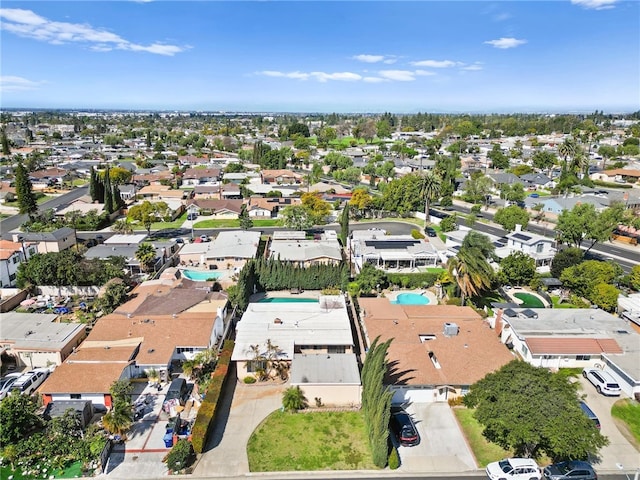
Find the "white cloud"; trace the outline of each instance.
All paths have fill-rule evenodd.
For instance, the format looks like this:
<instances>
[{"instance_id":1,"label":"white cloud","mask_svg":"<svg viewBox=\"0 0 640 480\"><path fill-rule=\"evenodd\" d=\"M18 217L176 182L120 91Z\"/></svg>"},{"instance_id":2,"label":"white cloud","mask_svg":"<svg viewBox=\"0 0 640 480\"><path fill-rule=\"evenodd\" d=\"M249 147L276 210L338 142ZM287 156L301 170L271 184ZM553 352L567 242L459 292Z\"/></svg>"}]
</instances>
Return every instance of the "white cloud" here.
<instances>
[{"instance_id":1,"label":"white cloud","mask_svg":"<svg viewBox=\"0 0 640 480\"><path fill-rule=\"evenodd\" d=\"M485 41L484 43L494 46L495 48L504 49L514 48L520 45L527 43L527 40L518 39L510 37L504 37L495 40Z\"/></svg>"},{"instance_id":2,"label":"white cloud","mask_svg":"<svg viewBox=\"0 0 640 480\"><path fill-rule=\"evenodd\" d=\"M188 47L164 44L156 42L150 45L142 45L131 42L114 33L85 24L51 21L29 10L19 9L0 9L0 17L3 21L0 25L1 30L13 33L22 37L29 38L54 44L80 43L89 44L89 48L95 51L102 51L119 50L143 52L169 56L185 51Z\"/></svg>"},{"instance_id":3,"label":"white cloud","mask_svg":"<svg viewBox=\"0 0 640 480\"><path fill-rule=\"evenodd\" d=\"M307 73L297 71L289 72L272 71L268 70L266 71L257 72L257 74L266 76L302 80L315 79L318 81L323 83L331 80L340 81L358 81L363 79L362 75L350 72L339 72L329 73L316 71Z\"/></svg>"},{"instance_id":4,"label":"white cloud","mask_svg":"<svg viewBox=\"0 0 640 480\"><path fill-rule=\"evenodd\" d=\"M45 82L38 82L26 79L22 77L14 76L0 76L0 91L5 92L18 91L22 91L35 90Z\"/></svg>"},{"instance_id":5,"label":"white cloud","mask_svg":"<svg viewBox=\"0 0 640 480\"><path fill-rule=\"evenodd\" d=\"M350 58L358 61L366 63L379 63L381 62L385 64L392 64L396 62L397 58L392 55L381 55L359 54L361 55L356 55Z\"/></svg>"},{"instance_id":6,"label":"white cloud","mask_svg":"<svg viewBox=\"0 0 640 480\"><path fill-rule=\"evenodd\" d=\"M379 55L359 54L361 55L356 55L352 57L355 60L367 63L375 63L383 61L386 57L383 55Z\"/></svg>"},{"instance_id":7,"label":"white cloud","mask_svg":"<svg viewBox=\"0 0 640 480\"><path fill-rule=\"evenodd\" d=\"M462 70L469 71L479 71L483 69L482 64L478 63L475 63L475 64L463 66L462 69Z\"/></svg>"},{"instance_id":8,"label":"white cloud","mask_svg":"<svg viewBox=\"0 0 640 480\"><path fill-rule=\"evenodd\" d=\"M590 9L601 10L614 8L614 7L618 0L571 0L571 4L582 6L583 8Z\"/></svg>"},{"instance_id":9,"label":"white cloud","mask_svg":"<svg viewBox=\"0 0 640 480\"><path fill-rule=\"evenodd\" d=\"M382 70L377 73L382 77L390 80L399 81L415 81L415 72L406 70Z\"/></svg>"},{"instance_id":10,"label":"white cloud","mask_svg":"<svg viewBox=\"0 0 640 480\"><path fill-rule=\"evenodd\" d=\"M450 61L452 60L444 60L440 61L436 60L422 60L418 61L410 62L411 65L419 67L438 68L449 68L460 64L460 62Z\"/></svg>"},{"instance_id":11,"label":"white cloud","mask_svg":"<svg viewBox=\"0 0 640 480\"><path fill-rule=\"evenodd\" d=\"M390 80L378 77L370 77L368 76L363 78L363 81L367 83L380 83L389 81Z\"/></svg>"}]
</instances>

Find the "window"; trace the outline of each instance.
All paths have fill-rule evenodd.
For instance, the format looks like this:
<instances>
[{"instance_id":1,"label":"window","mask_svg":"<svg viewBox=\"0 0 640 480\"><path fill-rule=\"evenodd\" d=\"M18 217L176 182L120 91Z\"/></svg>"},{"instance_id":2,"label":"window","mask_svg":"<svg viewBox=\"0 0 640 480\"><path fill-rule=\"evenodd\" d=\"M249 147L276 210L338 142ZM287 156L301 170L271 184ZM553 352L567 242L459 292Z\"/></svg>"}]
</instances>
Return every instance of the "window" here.
<instances>
[{"instance_id":1,"label":"window","mask_svg":"<svg viewBox=\"0 0 640 480\"><path fill-rule=\"evenodd\" d=\"M10 282L13 282L16 278L16 274L14 273L15 274L10 274L9 277Z\"/></svg>"},{"instance_id":2,"label":"window","mask_svg":"<svg viewBox=\"0 0 640 480\"><path fill-rule=\"evenodd\" d=\"M266 370L267 364L268 363L264 360L253 360L247 362L247 372L249 373L253 373L259 370L263 370L262 371Z\"/></svg>"},{"instance_id":3,"label":"window","mask_svg":"<svg viewBox=\"0 0 640 480\"><path fill-rule=\"evenodd\" d=\"M192 353L196 351L197 349L193 347L178 347L177 346L176 351L178 354L187 353Z\"/></svg>"},{"instance_id":4,"label":"window","mask_svg":"<svg viewBox=\"0 0 640 480\"><path fill-rule=\"evenodd\" d=\"M82 395L80 394L70 394L70 399L81 399Z\"/></svg>"},{"instance_id":5,"label":"window","mask_svg":"<svg viewBox=\"0 0 640 480\"><path fill-rule=\"evenodd\" d=\"M19 259L19 257L17 256L13 256L12 261L13 261L13 265L14 264L18 263Z\"/></svg>"},{"instance_id":6,"label":"window","mask_svg":"<svg viewBox=\"0 0 640 480\"><path fill-rule=\"evenodd\" d=\"M589 355L577 355L576 358L576 360L581 361L587 361L591 359L591 356Z\"/></svg>"},{"instance_id":7,"label":"window","mask_svg":"<svg viewBox=\"0 0 640 480\"><path fill-rule=\"evenodd\" d=\"M523 356L527 356L529 352L527 347L523 344L521 348L522 354Z\"/></svg>"},{"instance_id":8,"label":"window","mask_svg":"<svg viewBox=\"0 0 640 480\"><path fill-rule=\"evenodd\" d=\"M541 242L536 245L536 252L539 253L543 252L544 246L545 245Z\"/></svg>"},{"instance_id":9,"label":"window","mask_svg":"<svg viewBox=\"0 0 640 480\"><path fill-rule=\"evenodd\" d=\"M346 352L345 346L329 346L328 349L328 353L343 354Z\"/></svg>"}]
</instances>

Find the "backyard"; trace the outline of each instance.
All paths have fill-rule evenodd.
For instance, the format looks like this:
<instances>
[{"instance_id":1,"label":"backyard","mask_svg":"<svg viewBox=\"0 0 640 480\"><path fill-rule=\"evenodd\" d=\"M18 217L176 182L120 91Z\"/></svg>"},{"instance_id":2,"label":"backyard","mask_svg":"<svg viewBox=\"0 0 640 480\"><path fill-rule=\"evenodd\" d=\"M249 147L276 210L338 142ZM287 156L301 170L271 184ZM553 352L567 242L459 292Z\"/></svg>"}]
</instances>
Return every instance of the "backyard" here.
<instances>
[{"instance_id":1,"label":"backyard","mask_svg":"<svg viewBox=\"0 0 640 480\"><path fill-rule=\"evenodd\" d=\"M536 296L529 293L522 292L518 292L513 294L513 296L519 299L523 302L520 306L524 308L544 308L545 306L543 302Z\"/></svg>"},{"instance_id":2,"label":"backyard","mask_svg":"<svg viewBox=\"0 0 640 480\"><path fill-rule=\"evenodd\" d=\"M269 416L253 433L248 443L247 450L250 472L338 470L375 469L372 460L363 417L361 412L334 412L292 413L277 411Z\"/></svg>"}]
</instances>

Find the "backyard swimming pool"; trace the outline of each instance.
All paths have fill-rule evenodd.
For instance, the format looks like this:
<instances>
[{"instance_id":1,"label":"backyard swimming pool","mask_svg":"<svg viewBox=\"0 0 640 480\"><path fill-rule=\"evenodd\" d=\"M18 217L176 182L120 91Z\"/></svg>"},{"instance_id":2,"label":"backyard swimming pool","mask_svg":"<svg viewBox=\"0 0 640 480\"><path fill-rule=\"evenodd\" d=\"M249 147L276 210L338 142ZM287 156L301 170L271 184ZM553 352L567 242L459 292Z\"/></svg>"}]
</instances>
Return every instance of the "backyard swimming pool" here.
<instances>
[{"instance_id":1,"label":"backyard swimming pool","mask_svg":"<svg viewBox=\"0 0 640 480\"><path fill-rule=\"evenodd\" d=\"M299 298L277 297L273 297L271 298L265 298L258 301L258 303L318 303L318 299L308 298Z\"/></svg>"},{"instance_id":2,"label":"backyard swimming pool","mask_svg":"<svg viewBox=\"0 0 640 480\"><path fill-rule=\"evenodd\" d=\"M222 276L222 272L211 271L207 271L189 270L185 269L181 271L185 278L195 281L202 281L217 280Z\"/></svg>"},{"instance_id":3,"label":"backyard swimming pool","mask_svg":"<svg viewBox=\"0 0 640 480\"><path fill-rule=\"evenodd\" d=\"M430 304L430 299L427 297L420 294L414 293L402 293L397 296L395 300L389 303L395 304L406 305L426 305Z\"/></svg>"}]
</instances>

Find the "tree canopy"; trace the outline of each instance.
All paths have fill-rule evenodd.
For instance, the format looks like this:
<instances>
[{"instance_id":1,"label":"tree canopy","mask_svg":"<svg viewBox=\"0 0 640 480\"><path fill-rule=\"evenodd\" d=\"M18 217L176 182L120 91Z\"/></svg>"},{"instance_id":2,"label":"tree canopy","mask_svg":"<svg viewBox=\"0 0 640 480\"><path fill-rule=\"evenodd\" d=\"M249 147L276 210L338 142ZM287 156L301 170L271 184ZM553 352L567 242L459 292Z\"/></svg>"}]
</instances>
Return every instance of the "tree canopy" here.
<instances>
[{"instance_id":1,"label":"tree canopy","mask_svg":"<svg viewBox=\"0 0 640 480\"><path fill-rule=\"evenodd\" d=\"M514 231L518 224L524 228L528 225L529 219L529 215L526 210L516 205L511 205L497 210L494 216L494 221L502 226L505 230Z\"/></svg>"},{"instance_id":2,"label":"tree canopy","mask_svg":"<svg viewBox=\"0 0 640 480\"><path fill-rule=\"evenodd\" d=\"M489 374L471 386L470 392L463 398L466 406L476 409L474 416L484 427L483 434L488 440L514 452L514 456L520 456L537 458L546 454L554 460L579 459L596 454L600 448L608 444L607 440L580 408L576 384L572 384L563 375L551 372L547 369L532 366L525 362L514 360L497 371Z\"/></svg>"},{"instance_id":3,"label":"tree canopy","mask_svg":"<svg viewBox=\"0 0 640 480\"><path fill-rule=\"evenodd\" d=\"M524 252L520 251L514 251L500 262L500 270L499 274L501 281L505 284L517 285L518 286L528 284L534 277L536 273L535 260Z\"/></svg>"}]
</instances>

